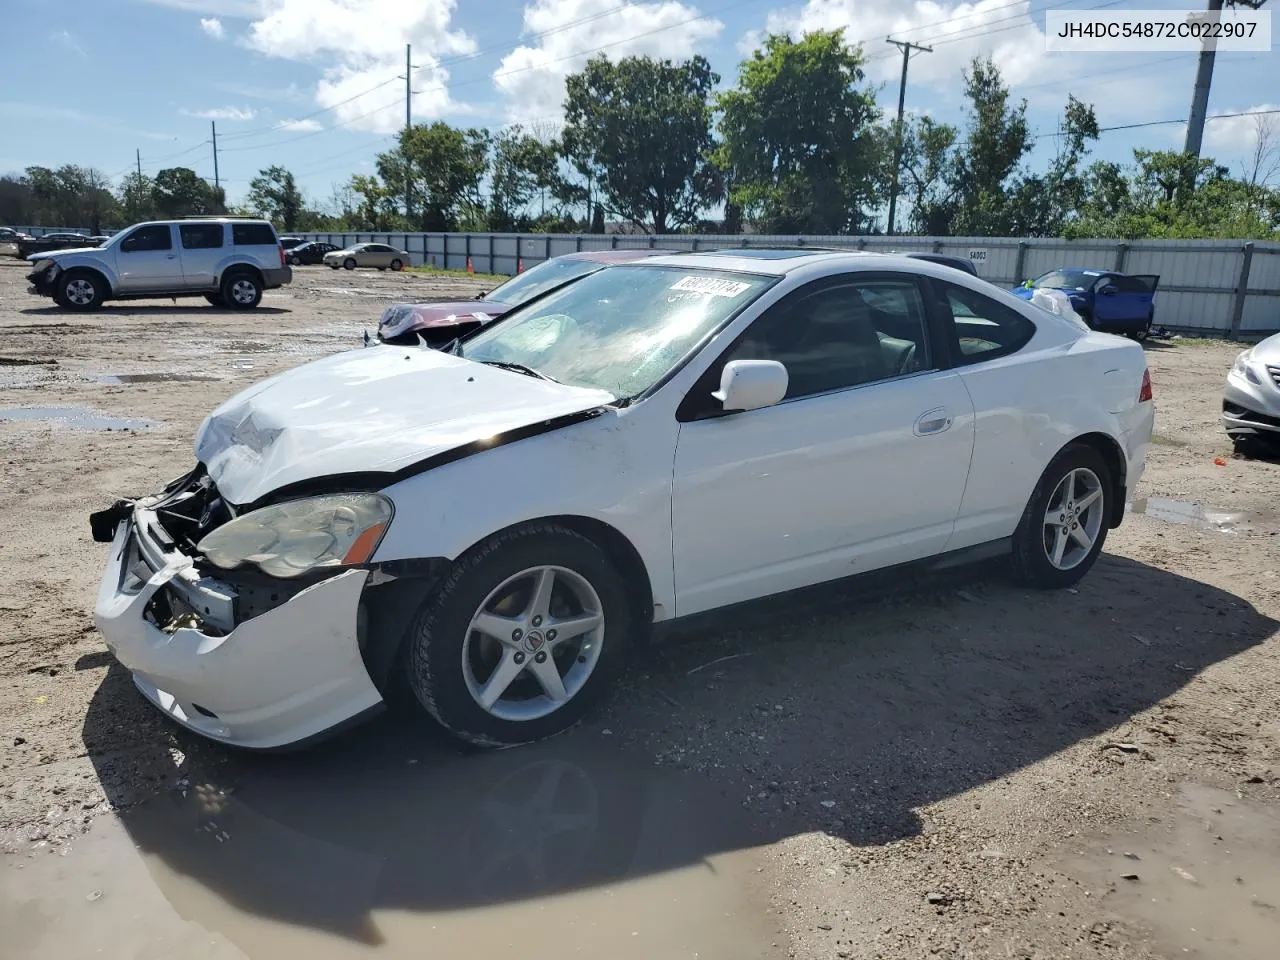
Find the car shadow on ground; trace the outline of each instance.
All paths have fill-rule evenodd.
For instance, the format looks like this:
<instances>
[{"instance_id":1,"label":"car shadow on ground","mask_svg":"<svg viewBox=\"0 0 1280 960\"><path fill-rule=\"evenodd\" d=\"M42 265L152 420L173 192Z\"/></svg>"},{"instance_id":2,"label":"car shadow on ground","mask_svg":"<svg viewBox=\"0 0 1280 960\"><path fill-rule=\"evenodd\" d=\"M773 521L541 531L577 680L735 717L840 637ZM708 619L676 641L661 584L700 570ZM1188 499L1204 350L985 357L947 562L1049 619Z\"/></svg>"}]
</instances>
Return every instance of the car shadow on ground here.
<instances>
[{"instance_id":1,"label":"car shadow on ground","mask_svg":"<svg viewBox=\"0 0 1280 960\"><path fill-rule=\"evenodd\" d=\"M1105 555L1077 592L1040 593L1012 585L1003 574L977 568L923 581L898 575L764 601L685 628L672 641L639 648L626 682L608 707L580 729L543 743L504 751L466 751L429 725L392 714L302 752L266 755L231 752L169 727L133 693L127 673L114 662L88 710L83 735L107 795L139 848L246 913L377 943L374 910L437 911L488 905L592 887L700 863L717 854L819 831L860 844L882 844L920 832L917 808L990 782L1099 735L1176 692L1199 672L1268 638L1278 625L1232 593L1136 561ZM142 803L144 770L169 786Z\"/></svg>"},{"instance_id":2,"label":"car shadow on ground","mask_svg":"<svg viewBox=\"0 0 1280 960\"><path fill-rule=\"evenodd\" d=\"M34 316L93 316L110 318L112 314L127 313L131 315L162 314L167 315L233 315L245 317L261 315L277 315L291 313L289 309L261 305L251 310L239 310L208 304L193 305L157 304L124 301L105 304L94 312L69 311L56 306L27 308L20 310L22 314Z\"/></svg>"}]
</instances>

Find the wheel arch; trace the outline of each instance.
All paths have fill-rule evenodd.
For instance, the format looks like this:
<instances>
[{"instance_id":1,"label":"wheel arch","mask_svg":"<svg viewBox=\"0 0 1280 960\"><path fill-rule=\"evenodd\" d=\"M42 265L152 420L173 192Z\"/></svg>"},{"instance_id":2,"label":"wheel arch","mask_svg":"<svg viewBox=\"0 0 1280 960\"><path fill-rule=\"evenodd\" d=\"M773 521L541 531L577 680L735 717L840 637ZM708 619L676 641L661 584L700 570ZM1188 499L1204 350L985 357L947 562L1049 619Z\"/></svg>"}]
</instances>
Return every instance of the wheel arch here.
<instances>
[{"instance_id":1,"label":"wheel arch","mask_svg":"<svg viewBox=\"0 0 1280 960\"><path fill-rule=\"evenodd\" d=\"M62 269L63 275L79 272L89 273L94 276L97 280L101 281L105 288L104 297L110 297L114 290L114 288L110 278L105 271L95 265L81 264L78 264Z\"/></svg>"},{"instance_id":2,"label":"wheel arch","mask_svg":"<svg viewBox=\"0 0 1280 960\"><path fill-rule=\"evenodd\" d=\"M1124 506L1127 489L1127 461L1121 446L1112 436L1101 432L1089 432L1073 438L1063 449L1072 445L1088 446L1096 450L1103 458L1111 475L1112 487L1110 491L1112 503L1108 520L1108 526L1113 529L1119 526L1123 518L1125 510ZM1063 451L1059 450L1055 457Z\"/></svg>"},{"instance_id":3,"label":"wheel arch","mask_svg":"<svg viewBox=\"0 0 1280 960\"><path fill-rule=\"evenodd\" d=\"M240 273L247 273L253 276L262 288L265 289L265 277L261 269L252 263L242 262L234 262L222 268L216 279L216 287L220 290L225 279L229 276Z\"/></svg>"}]
</instances>

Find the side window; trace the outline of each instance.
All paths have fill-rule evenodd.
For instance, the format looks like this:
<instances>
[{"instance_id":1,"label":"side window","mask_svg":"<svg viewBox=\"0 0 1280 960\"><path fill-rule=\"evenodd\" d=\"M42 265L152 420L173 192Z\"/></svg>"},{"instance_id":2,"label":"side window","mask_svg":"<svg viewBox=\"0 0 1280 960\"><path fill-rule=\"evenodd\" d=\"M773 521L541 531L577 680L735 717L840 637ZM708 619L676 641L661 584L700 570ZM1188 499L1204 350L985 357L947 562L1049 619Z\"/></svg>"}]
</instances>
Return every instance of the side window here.
<instances>
[{"instance_id":1,"label":"side window","mask_svg":"<svg viewBox=\"0 0 1280 960\"><path fill-rule=\"evenodd\" d=\"M780 303L760 317L722 359L726 362L738 359L766 359L779 361L788 368L789 384L786 399L794 399L931 369L924 307L919 289L912 280L861 280L824 288L793 301Z\"/></svg>"},{"instance_id":2,"label":"side window","mask_svg":"<svg viewBox=\"0 0 1280 960\"><path fill-rule=\"evenodd\" d=\"M187 249L214 249L223 247L224 232L223 225L219 223L212 224L184 224L179 227L182 248Z\"/></svg>"},{"instance_id":3,"label":"side window","mask_svg":"<svg viewBox=\"0 0 1280 960\"><path fill-rule=\"evenodd\" d=\"M120 248L122 252L160 251L173 249L170 225L162 224L139 227L123 240Z\"/></svg>"},{"instance_id":4,"label":"side window","mask_svg":"<svg viewBox=\"0 0 1280 960\"><path fill-rule=\"evenodd\" d=\"M1114 283L1119 293L1131 294L1136 293L1140 294L1149 292L1147 286L1143 281L1133 277L1123 276L1118 275L1110 278L1110 282Z\"/></svg>"},{"instance_id":5,"label":"side window","mask_svg":"<svg viewBox=\"0 0 1280 960\"><path fill-rule=\"evenodd\" d=\"M961 365L976 363L1012 354L1026 344L1035 333L1035 324L1016 311L970 289L941 282L942 306L950 311L959 349L957 363Z\"/></svg>"},{"instance_id":6,"label":"side window","mask_svg":"<svg viewBox=\"0 0 1280 960\"><path fill-rule=\"evenodd\" d=\"M236 223L232 225L233 243L237 245L266 246L276 246L278 242L274 231L270 225L263 223Z\"/></svg>"}]
</instances>

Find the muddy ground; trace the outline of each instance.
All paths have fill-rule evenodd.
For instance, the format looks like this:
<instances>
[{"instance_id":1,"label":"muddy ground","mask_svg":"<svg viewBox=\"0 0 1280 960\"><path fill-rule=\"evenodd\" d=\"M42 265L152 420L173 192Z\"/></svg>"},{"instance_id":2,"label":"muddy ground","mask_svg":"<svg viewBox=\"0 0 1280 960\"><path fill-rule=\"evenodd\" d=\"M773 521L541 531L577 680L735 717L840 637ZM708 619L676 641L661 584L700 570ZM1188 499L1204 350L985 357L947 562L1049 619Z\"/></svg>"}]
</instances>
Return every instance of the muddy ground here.
<instances>
[{"instance_id":1,"label":"muddy ground","mask_svg":"<svg viewBox=\"0 0 1280 960\"><path fill-rule=\"evenodd\" d=\"M638 657L620 694L578 731L534 748L465 755L425 723L391 715L302 754L244 757L176 731L138 697L94 630L91 611L105 548L90 541L86 515L118 496L146 492L191 466L191 435L210 407L263 376L357 342L389 299L469 295L476 282L306 268L252 314L219 311L197 301L114 304L91 316L65 314L26 294L20 264L0 259L0 939L5 957L549 956L670 957L1273 958L1280 939L1280 465L1234 457L1216 419L1233 345L1182 340L1148 346L1158 410L1157 440L1132 512L1079 590L1041 595L1013 586L998 566L875 587L829 589L695 626Z\"/></svg>"}]
</instances>

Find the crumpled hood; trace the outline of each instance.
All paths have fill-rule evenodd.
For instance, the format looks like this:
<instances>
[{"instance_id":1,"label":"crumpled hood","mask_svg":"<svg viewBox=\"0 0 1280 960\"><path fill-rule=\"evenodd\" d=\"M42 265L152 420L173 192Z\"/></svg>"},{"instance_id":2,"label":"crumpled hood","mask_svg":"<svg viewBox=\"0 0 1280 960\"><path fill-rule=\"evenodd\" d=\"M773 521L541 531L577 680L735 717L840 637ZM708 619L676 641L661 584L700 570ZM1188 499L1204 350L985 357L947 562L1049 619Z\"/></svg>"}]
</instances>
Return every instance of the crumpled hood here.
<instances>
[{"instance_id":1,"label":"crumpled hood","mask_svg":"<svg viewBox=\"0 0 1280 960\"><path fill-rule=\"evenodd\" d=\"M397 303L386 308L379 322L378 333L385 338L400 336L408 332L425 329L459 326L483 325L509 311L512 305L495 301L467 300L459 301L423 303Z\"/></svg>"},{"instance_id":2,"label":"crumpled hood","mask_svg":"<svg viewBox=\"0 0 1280 960\"><path fill-rule=\"evenodd\" d=\"M485 365L434 350L380 345L334 355L275 375L234 396L212 412L196 434L195 453L229 503L244 505L288 484L337 474L396 471L438 454L518 428L596 408L615 399L606 391L564 385Z\"/></svg>"},{"instance_id":3,"label":"crumpled hood","mask_svg":"<svg viewBox=\"0 0 1280 960\"><path fill-rule=\"evenodd\" d=\"M101 252L102 248L98 246L91 245L87 246L59 248L27 255L26 259L32 263L43 260L57 260L63 256L78 254Z\"/></svg>"}]
</instances>

